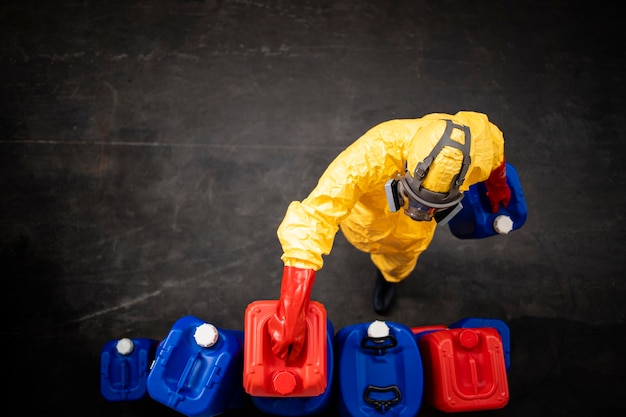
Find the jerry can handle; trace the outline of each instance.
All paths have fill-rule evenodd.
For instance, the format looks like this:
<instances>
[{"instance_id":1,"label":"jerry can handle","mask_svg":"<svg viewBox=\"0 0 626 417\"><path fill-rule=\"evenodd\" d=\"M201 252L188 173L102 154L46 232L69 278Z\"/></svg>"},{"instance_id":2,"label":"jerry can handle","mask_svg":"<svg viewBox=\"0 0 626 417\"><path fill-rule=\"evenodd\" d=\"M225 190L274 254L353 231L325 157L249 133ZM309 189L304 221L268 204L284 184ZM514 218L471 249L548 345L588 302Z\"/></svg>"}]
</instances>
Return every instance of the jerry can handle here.
<instances>
[{"instance_id":1,"label":"jerry can handle","mask_svg":"<svg viewBox=\"0 0 626 417\"><path fill-rule=\"evenodd\" d=\"M380 387L369 385L366 389L363 397L365 402L374 406L378 411L385 412L390 407L401 401L402 396L400 391L397 386L394 385L386 387ZM371 398L371 393L386 393L391 391L394 395L394 398L384 400L380 399Z\"/></svg>"},{"instance_id":2,"label":"jerry can handle","mask_svg":"<svg viewBox=\"0 0 626 417\"><path fill-rule=\"evenodd\" d=\"M390 335L389 336L379 337L371 337L367 336L362 339L361 344L362 349L371 349L376 351L376 355L381 355L385 349L395 348L398 344L397 339Z\"/></svg>"}]
</instances>

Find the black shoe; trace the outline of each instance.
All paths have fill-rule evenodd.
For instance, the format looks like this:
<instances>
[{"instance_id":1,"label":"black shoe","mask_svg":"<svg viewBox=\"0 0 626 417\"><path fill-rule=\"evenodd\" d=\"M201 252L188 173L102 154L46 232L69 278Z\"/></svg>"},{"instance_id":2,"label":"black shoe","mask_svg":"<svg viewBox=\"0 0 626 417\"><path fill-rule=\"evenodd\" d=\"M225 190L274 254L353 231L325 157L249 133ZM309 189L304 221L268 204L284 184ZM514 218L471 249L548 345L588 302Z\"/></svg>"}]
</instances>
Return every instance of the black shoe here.
<instances>
[{"instance_id":1,"label":"black shoe","mask_svg":"<svg viewBox=\"0 0 626 417\"><path fill-rule=\"evenodd\" d=\"M394 302L395 298L395 290L396 284L386 281L380 271L377 271L377 277L373 297L373 306L376 313L381 314L385 314Z\"/></svg>"}]
</instances>

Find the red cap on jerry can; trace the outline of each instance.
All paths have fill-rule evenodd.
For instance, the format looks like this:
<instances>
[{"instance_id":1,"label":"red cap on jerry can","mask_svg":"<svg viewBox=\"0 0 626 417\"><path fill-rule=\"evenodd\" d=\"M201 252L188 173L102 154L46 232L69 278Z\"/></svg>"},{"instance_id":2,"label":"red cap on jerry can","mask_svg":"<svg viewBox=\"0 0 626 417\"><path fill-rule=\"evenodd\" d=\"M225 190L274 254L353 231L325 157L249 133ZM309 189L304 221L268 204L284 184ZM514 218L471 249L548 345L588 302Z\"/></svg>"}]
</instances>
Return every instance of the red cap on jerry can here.
<instances>
[{"instance_id":1,"label":"red cap on jerry can","mask_svg":"<svg viewBox=\"0 0 626 417\"><path fill-rule=\"evenodd\" d=\"M275 392L281 395L289 395L295 390L297 382L295 376L290 372L286 370L280 370L275 373L272 380L272 385Z\"/></svg>"}]
</instances>

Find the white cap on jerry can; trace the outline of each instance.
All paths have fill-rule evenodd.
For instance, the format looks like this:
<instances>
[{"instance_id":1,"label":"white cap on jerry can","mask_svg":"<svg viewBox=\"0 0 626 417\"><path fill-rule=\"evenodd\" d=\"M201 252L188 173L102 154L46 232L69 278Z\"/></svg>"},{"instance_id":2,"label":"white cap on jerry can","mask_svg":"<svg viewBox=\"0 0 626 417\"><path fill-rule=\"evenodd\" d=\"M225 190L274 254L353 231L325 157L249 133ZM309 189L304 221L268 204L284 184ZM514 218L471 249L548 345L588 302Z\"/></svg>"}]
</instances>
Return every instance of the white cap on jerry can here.
<instances>
[{"instance_id":1,"label":"white cap on jerry can","mask_svg":"<svg viewBox=\"0 0 626 417\"><path fill-rule=\"evenodd\" d=\"M513 230L513 221L509 216L505 215L500 215L495 218L493 223L493 227L496 232L500 234L507 234Z\"/></svg>"},{"instance_id":2,"label":"white cap on jerry can","mask_svg":"<svg viewBox=\"0 0 626 417\"><path fill-rule=\"evenodd\" d=\"M368 327L367 331L368 337L373 338L383 338L389 336L389 327L384 321L374 320Z\"/></svg>"},{"instance_id":3,"label":"white cap on jerry can","mask_svg":"<svg viewBox=\"0 0 626 417\"><path fill-rule=\"evenodd\" d=\"M119 354L124 355L128 355L132 352L134 348L134 344L132 340L128 338L120 338L116 344L116 349Z\"/></svg>"},{"instance_id":4,"label":"white cap on jerry can","mask_svg":"<svg viewBox=\"0 0 626 417\"><path fill-rule=\"evenodd\" d=\"M202 347L210 347L217 343L219 337L219 333L216 327L209 323L203 323L197 327L194 334L194 338L197 344Z\"/></svg>"}]
</instances>

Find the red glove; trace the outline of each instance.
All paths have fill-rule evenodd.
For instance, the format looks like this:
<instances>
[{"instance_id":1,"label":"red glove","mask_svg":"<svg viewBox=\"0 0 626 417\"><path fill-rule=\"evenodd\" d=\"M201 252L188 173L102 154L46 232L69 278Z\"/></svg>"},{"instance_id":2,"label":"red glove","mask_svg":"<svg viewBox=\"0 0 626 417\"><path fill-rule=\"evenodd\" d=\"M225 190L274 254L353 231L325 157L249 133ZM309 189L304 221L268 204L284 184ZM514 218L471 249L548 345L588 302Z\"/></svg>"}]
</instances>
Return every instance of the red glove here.
<instances>
[{"instance_id":1,"label":"red glove","mask_svg":"<svg viewBox=\"0 0 626 417\"><path fill-rule=\"evenodd\" d=\"M280 296L275 314L268 322L268 329L271 339L272 352L277 357L285 361L297 359L303 348L307 336L306 313L316 273L314 269L305 269L296 267L284 266Z\"/></svg>"},{"instance_id":2,"label":"red glove","mask_svg":"<svg viewBox=\"0 0 626 417\"><path fill-rule=\"evenodd\" d=\"M484 183L487 190L486 194L490 201L492 213L496 213L499 209L499 204L502 204L503 207L507 207L510 201L511 191L506 181L506 163L504 159L499 167L492 171L488 179Z\"/></svg>"}]
</instances>

